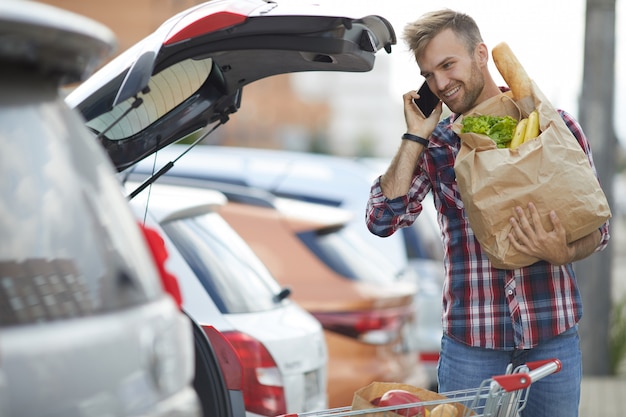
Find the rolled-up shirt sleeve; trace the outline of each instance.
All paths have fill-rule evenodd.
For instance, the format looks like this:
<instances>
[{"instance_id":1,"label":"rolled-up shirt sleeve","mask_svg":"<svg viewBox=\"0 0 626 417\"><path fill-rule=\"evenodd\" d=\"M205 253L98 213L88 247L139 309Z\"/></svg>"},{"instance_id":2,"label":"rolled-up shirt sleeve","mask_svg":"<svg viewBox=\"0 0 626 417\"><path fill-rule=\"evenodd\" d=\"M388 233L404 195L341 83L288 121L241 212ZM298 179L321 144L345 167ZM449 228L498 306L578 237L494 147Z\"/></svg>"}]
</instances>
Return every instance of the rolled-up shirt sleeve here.
<instances>
[{"instance_id":1,"label":"rolled-up shirt sleeve","mask_svg":"<svg viewBox=\"0 0 626 417\"><path fill-rule=\"evenodd\" d=\"M382 177L377 177L371 188L366 210L366 224L371 233L381 237L387 237L391 235L400 228L410 226L415 220L422 210L422 206L421 201L414 199L410 197L412 193L392 199L388 199L383 193L380 183ZM410 189L414 191L414 186Z\"/></svg>"},{"instance_id":2,"label":"rolled-up shirt sleeve","mask_svg":"<svg viewBox=\"0 0 626 417\"><path fill-rule=\"evenodd\" d=\"M596 247L595 252L599 252L607 247L610 239L609 226L609 221L607 220L600 228L601 235L601 239L599 245Z\"/></svg>"}]
</instances>

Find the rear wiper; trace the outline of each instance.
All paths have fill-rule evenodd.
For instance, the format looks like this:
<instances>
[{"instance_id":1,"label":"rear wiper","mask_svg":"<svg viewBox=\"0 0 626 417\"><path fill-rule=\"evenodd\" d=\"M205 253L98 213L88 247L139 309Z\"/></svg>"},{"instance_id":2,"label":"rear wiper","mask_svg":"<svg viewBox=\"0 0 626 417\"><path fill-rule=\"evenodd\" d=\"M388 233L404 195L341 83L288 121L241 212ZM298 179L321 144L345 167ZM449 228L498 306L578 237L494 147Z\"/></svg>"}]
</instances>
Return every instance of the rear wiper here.
<instances>
[{"instance_id":1,"label":"rear wiper","mask_svg":"<svg viewBox=\"0 0 626 417\"><path fill-rule=\"evenodd\" d=\"M291 289L289 287L285 287L281 289L281 291L277 294L275 294L273 298L276 303L277 301L277 303L289 297L291 293Z\"/></svg>"},{"instance_id":2,"label":"rear wiper","mask_svg":"<svg viewBox=\"0 0 626 417\"><path fill-rule=\"evenodd\" d=\"M171 169L177 161L204 139L212 133L220 126L224 124L229 120L229 116L227 114L223 114L218 123L213 126L210 130L208 130L192 143L177 157L172 161L167 162L165 165L152 175L127 196L128 200L131 200L146 188Z\"/></svg>"}]
</instances>

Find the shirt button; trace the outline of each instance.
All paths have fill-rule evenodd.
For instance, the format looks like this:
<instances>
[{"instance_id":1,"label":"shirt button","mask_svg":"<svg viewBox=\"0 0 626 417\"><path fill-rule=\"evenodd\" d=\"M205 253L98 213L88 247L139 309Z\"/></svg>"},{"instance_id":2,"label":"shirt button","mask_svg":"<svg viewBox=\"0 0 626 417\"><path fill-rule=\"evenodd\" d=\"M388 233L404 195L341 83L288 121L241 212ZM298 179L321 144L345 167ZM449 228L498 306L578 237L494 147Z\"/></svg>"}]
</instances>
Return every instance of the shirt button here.
<instances>
[{"instance_id":1,"label":"shirt button","mask_svg":"<svg viewBox=\"0 0 626 417\"><path fill-rule=\"evenodd\" d=\"M508 295L513 295L513 290L509 289L507 292Z\"/></svg>"}]
</instances>

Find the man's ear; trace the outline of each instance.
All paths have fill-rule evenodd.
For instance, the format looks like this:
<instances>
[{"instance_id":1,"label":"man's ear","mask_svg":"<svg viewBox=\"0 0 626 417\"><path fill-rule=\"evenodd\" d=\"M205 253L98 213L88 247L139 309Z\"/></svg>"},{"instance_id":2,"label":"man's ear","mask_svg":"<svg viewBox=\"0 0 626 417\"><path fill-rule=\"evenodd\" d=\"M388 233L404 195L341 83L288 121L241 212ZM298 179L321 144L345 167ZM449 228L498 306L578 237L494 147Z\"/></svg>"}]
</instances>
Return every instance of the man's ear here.
<instances>
[{"instance_id":1,"label":"man's ear","mask_svg":"<svg viewBox=\"0 0 626 417\"><path fill-rule=\"evenodd\" d=\"M481 65L487 66L489 58L489 51L486 45L487 44L480 42L476 47L474 52L475 58L479 63Z\"/></svg>"}]
</instances>

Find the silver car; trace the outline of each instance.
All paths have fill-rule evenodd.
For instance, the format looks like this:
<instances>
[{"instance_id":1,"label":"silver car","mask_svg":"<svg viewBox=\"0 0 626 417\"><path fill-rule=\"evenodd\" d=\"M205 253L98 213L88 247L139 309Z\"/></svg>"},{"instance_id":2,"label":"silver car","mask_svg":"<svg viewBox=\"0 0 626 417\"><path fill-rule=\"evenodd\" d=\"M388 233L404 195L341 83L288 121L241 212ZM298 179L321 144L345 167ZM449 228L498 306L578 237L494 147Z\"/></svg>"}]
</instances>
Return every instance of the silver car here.
<instances>
[{"instance_id":1,"label":"silver car","mask_svg":"<svg viewBox=\"0 0 626 417\"><path fill-rule=\"evenodd\" d=\"M32 2L3 0L0 4L0 290L0 416L200 416L201 408L193 386L194 364L194 342L191 322L181 311L173 296L165 291L153 257L121 191L109 159L86 129L80 117L66 105L58 90L61 84L83 80L111 51L115 39L108 29L84 17Z\"/></svg>"}]
</instances>

